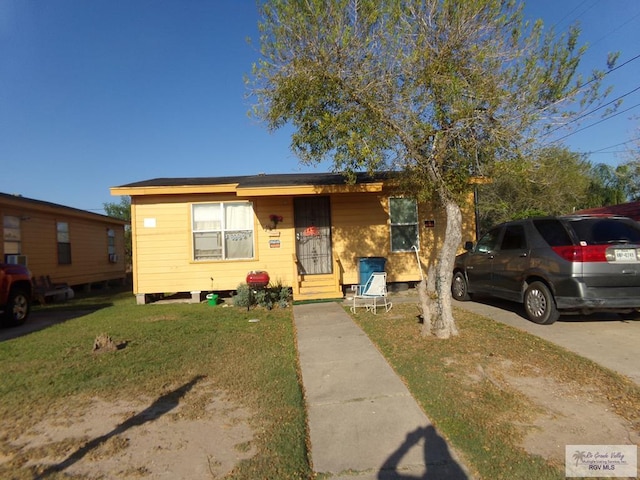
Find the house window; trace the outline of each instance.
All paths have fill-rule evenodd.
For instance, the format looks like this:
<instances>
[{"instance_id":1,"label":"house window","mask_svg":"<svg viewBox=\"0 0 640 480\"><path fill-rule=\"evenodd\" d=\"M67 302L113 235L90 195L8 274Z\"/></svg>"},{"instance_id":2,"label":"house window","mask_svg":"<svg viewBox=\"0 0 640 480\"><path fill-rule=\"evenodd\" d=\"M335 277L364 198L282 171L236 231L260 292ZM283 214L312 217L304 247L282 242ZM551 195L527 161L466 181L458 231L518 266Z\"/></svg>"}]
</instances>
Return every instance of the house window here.
<instances>
[{"instance_id":1,"label":"house window","mask_svg":"<svg viewBox=\"0 0 640 480\"><path fill-rule=\"evenodd\" d=\"M410 251L414 245L419 247L418 226L418 213L416 200L408 198L389 198L390 225L391 227L391 251L396 252Z\"/></svg>"},{"instance_id":2,"label":"house window","mask_svg":"<svg viewBox=\"0 0 640 480\"><path fill-rule=\"evenodd\" d=\"M21 239L20 218L15 216L4 216L3 221L3 231L4 251L5 255L12 255L21 254Z\"/></svg>"},{"instance_id":3,"label":"house window","mask_svg":"<svg viewBox=\"0 0 640 480\"><path fill-rule=\"evenodd\" d=\"M193 205L192 216L192 221L194 260L218 260L249 259L254 257L254 227L252 203L236 202L221 203L197 204Z\"/></svg>"},{"instance_id":4,"label":"house window","mask_svg":"<svg viewBox=\"0 0 640 480\"><path fill-rule=\"evenodd\" d=\"M108 258L110 263L115 263L117 260L115 241L115 231L109 227L107 230L107 248Z\"/></svg>"},{"instance_id":5,"label":"house window","mask_svg":"<svg viewBox=\"0 0 640 480\"><path fill-rule=\"evenodd\" d=\"M57 222L57 242L58 264L62 265L65 264L71 264L71 248L69 230L69 226L67 222Z\"/></svg>"}]
</instances>

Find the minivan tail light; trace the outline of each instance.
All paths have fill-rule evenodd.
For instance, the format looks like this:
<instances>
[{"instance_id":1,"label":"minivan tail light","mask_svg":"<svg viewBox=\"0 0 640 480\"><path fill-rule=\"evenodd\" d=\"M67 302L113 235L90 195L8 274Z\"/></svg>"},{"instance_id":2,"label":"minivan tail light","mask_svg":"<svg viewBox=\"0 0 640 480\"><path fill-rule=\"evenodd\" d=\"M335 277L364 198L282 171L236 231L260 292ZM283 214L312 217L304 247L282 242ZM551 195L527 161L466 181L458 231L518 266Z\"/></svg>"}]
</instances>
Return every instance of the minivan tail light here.
<instances>
[{"instance_id":1,"label":"minivan tail light","mask_svg":"<svg viewBox=\"0 0 640 480\"><path fill-rule=\"evenodd\" d=\"M564 246L552 247L553 251L565 260L572 262L607 262L606 251L609 245L593 245L581 246L571 245L569 246Z\"/></svg>"}]
</instances>

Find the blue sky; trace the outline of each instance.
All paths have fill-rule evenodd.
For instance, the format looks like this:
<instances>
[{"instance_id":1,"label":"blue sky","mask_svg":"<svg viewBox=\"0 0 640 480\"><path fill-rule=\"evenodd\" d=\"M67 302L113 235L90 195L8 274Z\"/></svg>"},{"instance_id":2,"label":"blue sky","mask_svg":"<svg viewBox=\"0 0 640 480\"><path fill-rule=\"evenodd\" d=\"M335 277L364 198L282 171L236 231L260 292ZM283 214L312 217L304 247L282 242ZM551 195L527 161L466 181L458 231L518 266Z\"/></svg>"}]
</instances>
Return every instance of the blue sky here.
<instances>
[{"instance_id":1,"label":"blue sky","mask_svg":"<svg viewBox=\"0 0 640 480\"><path fill-rule=\"evenodd\" d=\"M271 133L246 115L249 108L243 77L257 58L257 45L248 45L247 37L257 40L257 12L254 0L0 0L0 191L102 213L103 203L120 201L109 194L109 187L157 177L187 177L328 171L330 163L314 168L301 166L289 150L289 131ZM621 51L619 63L630 62L606 77L606 83L615 86L611 99L640 87L640 59L630 60L640 54L640 0L529 0L527 14L561 30L578 19L582 27L581 43L591 44L582 68L603 67L609 51ZM592 152L591 161L616 164L624 159L619 152L630 146L629 141L640 136L639 107L565 138L564 143L576 151ZM640 91L626 96L621 111L640 103ZM585 119L581 128L596 122L599 118Z\"/></svg>"}]
</instances>

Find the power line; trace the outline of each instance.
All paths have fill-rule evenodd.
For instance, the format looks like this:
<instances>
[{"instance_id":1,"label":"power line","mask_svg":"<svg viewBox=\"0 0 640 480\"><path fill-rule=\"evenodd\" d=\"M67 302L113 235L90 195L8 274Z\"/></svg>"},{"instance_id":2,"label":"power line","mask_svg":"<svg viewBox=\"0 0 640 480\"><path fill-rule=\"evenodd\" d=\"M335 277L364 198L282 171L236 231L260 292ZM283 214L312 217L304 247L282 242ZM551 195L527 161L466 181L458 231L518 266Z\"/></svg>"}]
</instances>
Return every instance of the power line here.
<instances>
[{"instance_id":1,"label":"power line","mask_svg":"<svg viewBox=\"0 0 640 480\"><path fill-rule=\"evenodd\" d=\"M614 150L610 151L606 151L584 152L578 152L587 155L596 155L598 154L603 155L607 155L621 153L628 153L628 150Z\"/></svg>"},{"instance_id":2,"label":"power line","mask_svg":"<svg viewBox=\"0 0 640 480\"><path fill-rule=\"evenodd\" d=\"M584 84L574 88L574 89L569 92L562 98L554 102L554 104L559 104L574 95L579 91L590 84L619 69L640 58L640 53L634 57L624 62L620 65L616 66L605 72L600 76L595 75L588 81ZM540 109L541 112L547 108L545 107ZM566 135L569 136L573 133ZM558 141L556 140L550 143ZM565 136L561 138L566 138Z\"/></svg>"},{"instance_id":3,"label":"power line","mask_svg":"<svg viewBox=\"0 0 640 480\"><path fill-rule=\"evenodd\" d=\"M629 110L638 106L638 104L623 111L609 116L595 123L570 133L562 137L549 142L550 143L555 143L586 129L603 122ZM640 58L640 54L638 54L628 60L604 73L603 77L619 69ZM573 120L545 134L545 136L573 122ZM597 77L594 77L579 88L582 88L597 80ZM567 98L578 89L574 89L574 91L567 95L563 100ZM609 104L607 104L593 110L592 113ZM639 87L624 95L625 96L639 89ZM576 120L587 115L588 114L584 114L579 117Z\"/></svg>"},{"instance_id":4,"label":"power line","mask_svg":"<svg viewBox=\"0 0 640 480\"><path fill-rule=\"evenodd\" d=\"M609 36L614 33L621 29L625 26L633 21L637 18L640 17L640 13L637 13L637 14L629 19L600 38L592 44L590 44L590 48L596 45Z\"/></svg>"},{"instance_id":5,"label":"power line","mask_svg":"<svg viewBox=\"0 0 640 480\"><path fill-rule=\"evenodd\" d=\"M619 69L640 58L640 53L632 58L626 61L621 64L614 67L605 72L602 76L603 77L610 74ZM580 88L583 88L588 85L602 77L600 77L594 76L593 78L581 86ZM579 89L577 88L571 93L575 93L574 92Z\"/></svg>"},{"instance_id":6,"label":"power line","mask_svg":"<svg viewBox=\"0 0 640 480\"><path fill-rule=\"evenodd\" d=\"M603 153L604 149L605 150L606 150L620 146L640 140L640 137L636 137L625 142L620 143L606 147L593 151L589 152L585 152L588 154ZM615 152L604 152L605 153L620 153L625 151L617 151Z\"/></svg>"},{"instance_id":7,"label":"power line","mask_svg":"<svg viewBox=\"0 0 640 480\"><path fill-rule=\"evenodd\" d=\"M567 126L600 110L637 91L640 90L640 85L634 89L598 107L575 118L570 121L563 124L545 133L544 136L547 136L554 132Z\"/></svg>"},{"instance_id":8,"label":"power line","mask_svg":"<svg viewBox=\"0 0 640 480\"><path fill-rule=\"evenodd\" d=\"M595 75L588 81L584 84L570 92L562 101L594 82L624 67L640 58L640 53L608 70L599 76ZM590 115L639 90L640 86L609 102L581 115L576 118L545 133L544 137L566 126ZM597 125L639 106L639 103L622 111L606 117L599 121L578 130L571 132L564 136L550 142L552 144L565 139L577 133ZM561 18L560 20L553 24L552 29L556 28L560 24L577 11L582 9L586 5L588 0L584 0ZM622 28L640 16L640 12L597 40L592 46L596 44ZM620 153L618 152L603 152L605 150L629 143L639 139L634 139L623 143L601 149L594 152L586 152L586 154L601 153ZM595 0L575 17L575 21L596 5L597 0Z\"/></svg>"},{"instance_id":9,"label":"power line","mask_svg":"<svg viewBox=\"0 0 640 480\"><path fill-rule=\"evenodd\" d=\"M555 143L568 137L580 132L611 119L621 114L629 111L639 106L640 106L640 103L635 105L617 113L610 116L599 121L577 130L557 139L554 140L549 143Z\"/></svg>"},{"instance_id":10,"label":"power line","mask_svg":"<svg viewBox=\"0 0 640 480\"><path fill-rule=\"evenodd\" d=\"M604 75L608 75L608 74L613 72L625 66L631 62L637 60L639 57L640 59L640 54L639 54L634 57L615 67L607 71ZM593 81L595 80L590 80Z\"/></svg>"},{"instance_id":11,"label":"power line","mask_svg":"<svg viewBox=\"0 0 640 480\"><path fill-rule=\"evenodd\" d=\"M575 11L579 9L586 3L587 3L587 0L583 0L580 4L575 7L570 11L566 14L551 27L553 29L557 26L561 24L565 19L572 15ZM583 11L583 12L576 16L576 19L580 18L581 16L593 7L598 0L595 0L593 4Z\"/></svg>"}]
</instances>

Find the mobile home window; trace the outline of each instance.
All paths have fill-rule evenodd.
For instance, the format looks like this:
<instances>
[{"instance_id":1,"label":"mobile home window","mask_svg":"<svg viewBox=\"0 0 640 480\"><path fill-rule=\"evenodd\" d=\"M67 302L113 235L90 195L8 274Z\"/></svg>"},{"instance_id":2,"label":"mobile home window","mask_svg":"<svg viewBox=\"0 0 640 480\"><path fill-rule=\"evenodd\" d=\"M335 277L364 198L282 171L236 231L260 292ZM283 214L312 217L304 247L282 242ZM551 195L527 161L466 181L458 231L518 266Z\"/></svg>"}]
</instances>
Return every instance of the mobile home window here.
<instances>
[{"instance_id":1,"label":"mobile home window","mask_svg":"<svg viewBox=\"0 0 640 480\"><path fill-rule=\"evenodd\" d=\"M21 239L20 218L16 216L4 216L3 221L3 229L4 251L5 255L12 254L21 254Z\"/></svg>"},{"instance_id":2,"label":"mobile home window","mask_svg":"<svg viewBox=\"0 0 640 480\"><path fill-rule=\"evenodd\" d=\"M116 252L116 238L114 229L111 228L107 228L107 256L109 263L117 263L118 258Z\"/></svg>"},{"instance_id":3,"label":"mobile home window","mask_svg":"<svg viewBox=\"0 0 640 480\"><path fill-rule=\"evenodd\" d=\"M194 260L222 260L245 259L253 258L254 252L253 208L251 203L241 202L198 204L193 205L192 220Z\"/></svg>"},{"instance_id":4,"label":"mobile home window","mask_svg":"<svg viewBox=\"0 0 640 480\"><path fill-rule=\"evenodd\" d=\"M414 199L406 198L389 198L390 225L391 227L391 251L396 252L410 251L413 246L419 247L418 228L418 216L417 203Z\"/></svg>"},{"instance_id":5,"label":"mobile home window","mask_svg":"<svg viewBox=\"0 0 640 480\"><path fill-rule=\"evenodd\" d=\"M109 228L107 231L108 251L108 255L115 255L116 253L115 238L115 232L114 230Z\"/></svg>"},{"instance_id":6,"label":"mobile home window","mask_svg":"<svg viewBox=\"0 0 640 480\"><path fill-rule=\"evenodd\" d=\"M57 242L58 264L71 264L71 248L69 230L69 226L67 222L57 222Z\"/></svg>"}]
</instances>

